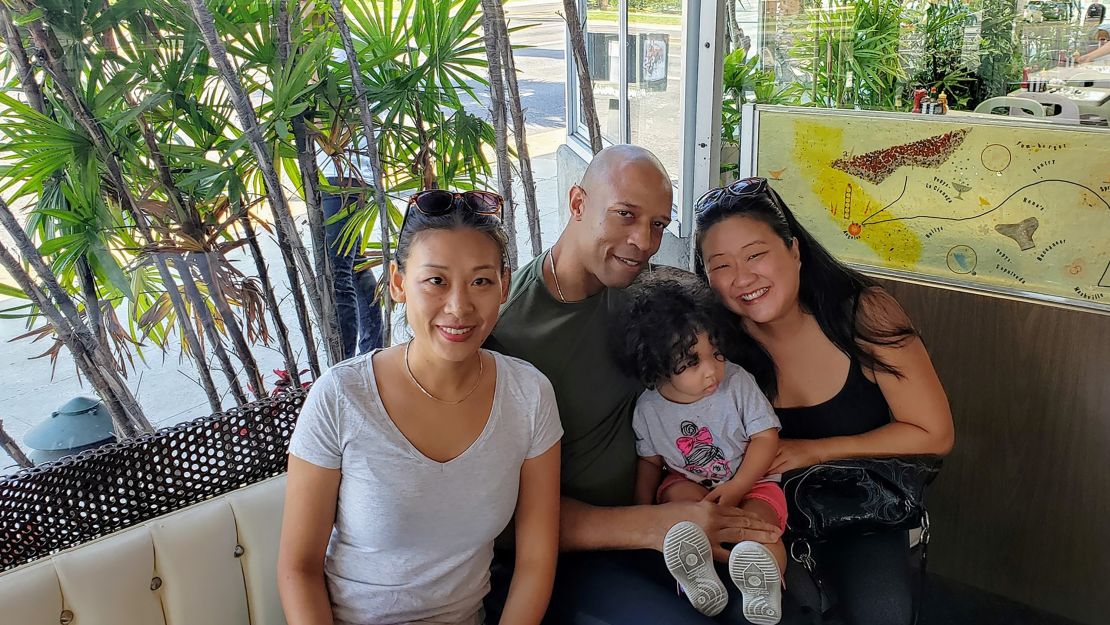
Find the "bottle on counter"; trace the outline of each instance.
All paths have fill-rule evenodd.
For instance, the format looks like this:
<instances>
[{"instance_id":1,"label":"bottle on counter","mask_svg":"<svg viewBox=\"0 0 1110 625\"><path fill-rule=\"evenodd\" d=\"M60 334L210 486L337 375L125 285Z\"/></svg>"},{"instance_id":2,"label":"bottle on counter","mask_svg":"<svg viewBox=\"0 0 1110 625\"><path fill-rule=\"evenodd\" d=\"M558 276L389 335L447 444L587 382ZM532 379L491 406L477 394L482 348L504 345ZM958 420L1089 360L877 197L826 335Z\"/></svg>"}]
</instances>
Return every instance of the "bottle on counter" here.
<instances>
[{"instance_id":1,"label":"bottle on counter","mask_svg":"<svg viewBox=\"0 0 1110 625\"><path fill-rule=\"evenodd\" d=\"M946 94L942 92L938 97L938 109L936 114L942 115L947 114L948 110L948 105L947 98Z\"/></svg>"},{"instance_id":2,"label":"bottle on counter","mask_svg":"<svg viewBox=\"0 0 1110 625\"><path fill-rule=\"evenodd\" d=\"M927 100L928 105L926 113L930 115L936 114L938 107L938 100L937 91L936 87L931 87L929 93Z\"/></svg>"},{"instance_id":3,"label":"bottle on counter","mask_svg":"<svg viewBox=\"0 0 1110 625\"><path fill-rule=\"evenodd\" d=\"M916 88L913 93L913 108L911 112L918 114L922 113L922 109L923 101L926 95L926 91L922 88Z\"/></svg>"}]
</instances>

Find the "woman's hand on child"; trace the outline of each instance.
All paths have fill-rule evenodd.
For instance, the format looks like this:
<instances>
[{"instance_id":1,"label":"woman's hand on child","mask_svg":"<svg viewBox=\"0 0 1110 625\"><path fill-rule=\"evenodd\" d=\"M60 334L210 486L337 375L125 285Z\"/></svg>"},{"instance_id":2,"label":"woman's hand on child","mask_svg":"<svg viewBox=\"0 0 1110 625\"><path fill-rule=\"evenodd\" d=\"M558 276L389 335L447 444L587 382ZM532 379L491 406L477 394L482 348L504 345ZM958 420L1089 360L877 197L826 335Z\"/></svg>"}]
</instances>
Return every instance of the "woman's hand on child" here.
<instances>
[{"instance_id":1,"label":"woman's hand on child","mask_svg":"<svg viewBox=\"0 0 1110 625\"><path fill-rule=\"evenodd\" d=\"M794 469L808 467L823 461L820 452L820 443L817 441L801 439L780 439L778 450L768 474L784 473Z\"/></svg>"}]
</instances>

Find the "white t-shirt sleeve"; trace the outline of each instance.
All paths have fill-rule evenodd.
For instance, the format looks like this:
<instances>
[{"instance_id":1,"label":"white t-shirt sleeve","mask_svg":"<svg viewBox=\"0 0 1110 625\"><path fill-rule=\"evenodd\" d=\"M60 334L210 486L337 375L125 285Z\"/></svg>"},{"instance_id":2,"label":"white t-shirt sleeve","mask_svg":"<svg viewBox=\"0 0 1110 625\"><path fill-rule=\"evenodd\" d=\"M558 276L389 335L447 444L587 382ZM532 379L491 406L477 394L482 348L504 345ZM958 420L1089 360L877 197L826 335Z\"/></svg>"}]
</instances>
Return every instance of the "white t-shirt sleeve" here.
<instances>
[{"instance_id":1,"label":"white t-shirt sleeve","mask_svg":"<svg viewBox=\"0 0 1110 625\"><path fill-rule=\"evenodd\" d=\"M759 387L753 376L743 368L736 366L731 383L731 388L743 422L745 432L748 438L758 433L770 429L781 429L781 424L771 405Z\"/></svg>"},{"instance_id":2,"label":"white t-shirt sleeve","mask_svg":"<svg viewBox=\"0 0 1110 625\"><path fill-rule=\"evenodd\" d=\"M340 412L338 408L338 394L334 381L334 375L325 372L312 386L301 409L289 446L289 453L315 465L330 469L337 469L341 468L342 448L340 430Z\"/></svg>"},{"instance_id":3,"label":"white t-shirt sleeve","mask_svg":"<svg viewBox=\"0 0 1110 625\"><path fill-rule=\"evenodd\" d=\"M526 455L527 459L538 457L547 451L562 438L563 434L557 403L552 385L546 376L536 370L538 381L539 399L533 423L533 433L531 445Z\"/></svg>"},{"instance_id":4,"label":"white t-shirt sleeve","mask_svg":"<svg viewBox=\"0 0 1110 625\"><path fill-rule=\"evenodd\" d=\"M634 411L632 424L635 438L636 452L639 457L650 457L660 455L655 446L647 424L647 414L643 394L637 401Z\"/></svg>"}]
</instances>

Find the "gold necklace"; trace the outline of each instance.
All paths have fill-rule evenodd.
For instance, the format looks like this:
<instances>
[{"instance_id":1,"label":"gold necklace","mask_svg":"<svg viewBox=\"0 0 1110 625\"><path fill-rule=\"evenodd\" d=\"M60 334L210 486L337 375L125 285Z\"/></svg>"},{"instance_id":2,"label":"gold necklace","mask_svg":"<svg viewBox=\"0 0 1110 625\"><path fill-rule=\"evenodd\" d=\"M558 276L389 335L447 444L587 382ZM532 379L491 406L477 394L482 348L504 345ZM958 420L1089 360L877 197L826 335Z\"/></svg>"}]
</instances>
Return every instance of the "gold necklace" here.
<instances>
[{"instance_id":1,"label":"gold necklace","mask_svg":"<svg viewBox=\"0 0 1110 625\"><path fill-rule=\"evenodd\" d=\"M484 364L479 350L478 356L479 360L479 373L473 387L461 399L454 401L449 401L441 399L433 395L421 385L412 372L409 360L409 350L412 340L406 343L404 358L407 372L411 380L422 392L425 396L438 402L450 405L456 405L461 403L470 397L475 392L479 385L484 371Z\"/></svg>"},{"instance_id":2,"label":"gold necklace","mask_svg":"<svg viewBox=\"0 0 1110 625\"><path fill-rule=\"evenodd\" d=\"M553 276L553 280L560 300L564 303L568 303L560 287L556 271L554 255L554 249L552 248L549 252L549 257L551 269Z\"/></svg>"}]
</instances>

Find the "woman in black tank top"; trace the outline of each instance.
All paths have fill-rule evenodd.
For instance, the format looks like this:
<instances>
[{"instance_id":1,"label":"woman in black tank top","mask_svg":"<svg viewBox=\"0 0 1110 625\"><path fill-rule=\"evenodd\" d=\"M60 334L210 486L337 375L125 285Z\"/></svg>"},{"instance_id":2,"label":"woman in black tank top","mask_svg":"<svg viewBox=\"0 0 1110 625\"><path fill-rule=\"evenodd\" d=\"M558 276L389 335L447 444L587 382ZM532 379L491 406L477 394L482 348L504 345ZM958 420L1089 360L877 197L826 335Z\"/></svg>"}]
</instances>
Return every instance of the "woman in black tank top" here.
<instances>
[{"instance_id":1,"label":"woman in black tank top","mask_svg":"<svg viewBox=\"0 0 1110 625\"><path fill-rule=\"evenodd\" d=\"M836 459L949 453L955 439L948 401L922 342L898 303L874 282L834 259L800 224L764 178L749 178L709 192L695 206L697 256L696 269L710 284L731 316L726 325L735 329L735 344L726 357L750 370L773 403L782 423L779 453L770 472L782 472ZM905 532L847 539L824 545L818 554L823 579L831 585L843 617L853 625L896 625L912 621L908 544Z\"/></svg>"}]
</instances>

